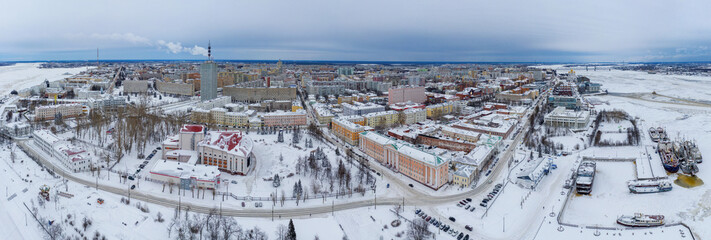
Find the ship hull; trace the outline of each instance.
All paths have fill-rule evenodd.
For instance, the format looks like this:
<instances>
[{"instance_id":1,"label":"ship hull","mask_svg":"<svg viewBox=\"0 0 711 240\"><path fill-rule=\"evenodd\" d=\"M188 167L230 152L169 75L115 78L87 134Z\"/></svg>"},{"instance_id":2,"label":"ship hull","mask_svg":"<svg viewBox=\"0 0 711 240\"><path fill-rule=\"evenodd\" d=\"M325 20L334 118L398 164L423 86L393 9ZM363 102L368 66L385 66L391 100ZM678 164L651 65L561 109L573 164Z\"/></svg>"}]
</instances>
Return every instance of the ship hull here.
<instances>
[{"instance_id":1,"label":"ship hull","mask_svg":"<svg viewBox=\"0 0 711 240\"><path fill-rule=\"evenodd\" d=\"M661 226L664 224L662 223L634 223L617 220L617 223L624 226L633 227L652 227Z\"/></svg>"},{"instance_id":2,"label":"ship hull","mask_svg":"<svg viewBox=\"0 0 711 240\"><path fill-rule=\"evenodd\" d=\"M673 165L665 163L663 165L666 171L671 173L675 173L678 172L679 168L679 166L677 165Z\"/></svg>"}]
</instances>

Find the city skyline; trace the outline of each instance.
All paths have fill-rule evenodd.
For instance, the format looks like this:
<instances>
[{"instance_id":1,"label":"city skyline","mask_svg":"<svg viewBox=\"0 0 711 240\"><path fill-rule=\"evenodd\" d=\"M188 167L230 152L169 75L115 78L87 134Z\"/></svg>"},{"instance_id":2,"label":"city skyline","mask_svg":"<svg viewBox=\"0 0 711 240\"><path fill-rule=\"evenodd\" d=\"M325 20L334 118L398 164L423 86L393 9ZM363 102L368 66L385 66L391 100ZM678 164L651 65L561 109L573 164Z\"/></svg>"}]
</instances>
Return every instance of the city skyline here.
<instances>
[{"instance_id":1,"label":"city skyline","mask_svg":"<svg viewBox=\"0 0 711 240\"><path fill-rule=\"evenodd\" d=\"M202 4L155 1L147 3L129 2L119 5L107 5L88 1L39 3L30 1L8 3L0 12L0 20L8 24L0 26L3 36L0 40L0 61L93 60L99 47L101 59L205 60L207 41L212 41L216 59L349 61L538 62L666 62L711 61L711 26L709 16L703 12L711 3L698 1L656 3L607 1L591 3L570 3L562 1L507 3L476 3L461 1L449 3L393 1L385 3L372 2L342 3L326 1L294 2L248 2L210 1Z\"/></svg>"}]
</instances>

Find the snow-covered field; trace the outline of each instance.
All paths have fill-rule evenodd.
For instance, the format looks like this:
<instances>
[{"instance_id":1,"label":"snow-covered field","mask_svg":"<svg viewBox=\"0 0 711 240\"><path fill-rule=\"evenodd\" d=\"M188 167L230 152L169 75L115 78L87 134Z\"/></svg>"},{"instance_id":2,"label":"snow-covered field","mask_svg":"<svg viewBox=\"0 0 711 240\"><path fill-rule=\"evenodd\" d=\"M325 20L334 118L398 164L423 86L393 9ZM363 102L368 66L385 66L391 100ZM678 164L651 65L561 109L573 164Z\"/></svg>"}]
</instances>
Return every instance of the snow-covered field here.
<instances>
[{"instance_id":1,"label":"snow-covered field","mask_svg":"<svg viewBox=\"0 0 711 240\"><path fill-rule=\"evenodd\" d=\"M59 80L81 72L87 70L87 67L71 68L44 68L42 69L38 68L42 63L18 63L10 66L0 66L0 94L7 94L14 90L20 91L20 90L34 86L39 84L46 80L51 81ZM65 75L65 73L69 73L71 75Z\"/></svg>"}]
</instances>

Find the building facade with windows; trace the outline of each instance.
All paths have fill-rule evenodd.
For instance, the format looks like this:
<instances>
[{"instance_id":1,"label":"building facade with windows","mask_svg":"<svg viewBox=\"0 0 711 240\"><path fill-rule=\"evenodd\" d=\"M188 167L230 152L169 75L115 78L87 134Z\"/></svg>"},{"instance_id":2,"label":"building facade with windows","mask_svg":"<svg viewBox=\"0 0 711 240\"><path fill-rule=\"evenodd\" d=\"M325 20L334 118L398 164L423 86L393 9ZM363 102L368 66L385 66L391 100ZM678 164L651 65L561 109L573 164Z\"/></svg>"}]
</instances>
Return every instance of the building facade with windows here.
<instances>
[{"instance_id":1,"label":"building facade with windows","mask_svg":"<svg viewBox=\"0 0 711 240\"><path fill-rule=\"evenodd\" d=\"M360 150L377 161L430 188L438 189L448 182L449 160L424 151L398 140L387 137L371 131L366 131L360 134L359 141L359 146Z\"/></svg>"}]
</instances>

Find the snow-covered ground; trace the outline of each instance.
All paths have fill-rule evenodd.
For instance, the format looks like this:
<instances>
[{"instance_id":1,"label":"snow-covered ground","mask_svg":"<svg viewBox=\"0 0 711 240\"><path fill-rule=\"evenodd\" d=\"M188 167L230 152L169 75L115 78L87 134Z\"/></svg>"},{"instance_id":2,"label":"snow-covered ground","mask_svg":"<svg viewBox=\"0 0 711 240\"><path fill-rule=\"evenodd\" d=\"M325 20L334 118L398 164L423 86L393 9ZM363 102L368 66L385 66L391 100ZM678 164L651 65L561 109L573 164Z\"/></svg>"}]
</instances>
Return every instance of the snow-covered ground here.
<instances>
[{"instance_id":1,"label":"snow-covered ground","mask_svg":"<svg viewBox=\"0 0 711 240\"><path fill-rule=\"evenodd\" d=\"M17 63L17 64L6 66L0 66L0 94L7 94L14 90L20 91L20 90L34 86L39 84L46 80L51 81L59 80L87 70L87 67L71 68L37 68L43 63ZM69 72L69 75L64 74Z\"/></svg>"},{"instance_id":2,"label":"snow-covered ground","mask_svg":"<svg viewBox=\"0 0 711 240\"><path fill-rule=\"evenodd\" d=\"M637 212L665 215L669 222L685 222L702 240L711 237L711 186L711 170L706 165L711 154L711 108L660 102L650 99L605 95L591 97L610 104L596 105L596 109L620 109L639 119L639 128L643 131L653 126L666 128L671 138L695 139L707 161L699 165L698 177L708 184L693 188L685 188L675 185L672 191L665 193L638 195L629 194L625 181L634 179L636 166L630 162L599 162L592 196L572 196L562 216L565 223L585 225L577 228L561 226L556 221L567 195L563 185L583 157L641 157L651 149L652 143L646 134L642 134L642 146L608 147L592 147L554 158L557 168L544 178L535 190L525 189L509 181L516 175L502 174L490 184L479 183L486 188L483 195L489 192L495 183L507 183L496 200L490 202L488 211L479 205L482 195L473 198L471 205L477 208L472 212L456 206L456 202L445 202L423 206L406 206L403 216L412 220L414 208L422 208L428 214L439 218L456 229L481 239L671 239L690 238L686 228L679 226L645 229L622 229L613 222L617 216ZM6 197L0 199L0 231L9 239L42 239L42 229L37 227L23 203L32 208L32 201L37 206L37 193L41 185L46 184L52 188L74 194L72 198L60 197L56 208L53 201L38 209L39 214L48 219L61 220L71 213L76 220L89 215L94 221L86 232L91 236L96 230L110 239L167 239L169 223L174 209L147 203L150 210L147 214L134 207L136 200L129 205L122 205L120 196L69 182L65 187L61 181L50 176L18 150L18 158L24 162L11 163L6 144L0 151L0 180L6 189ZM406 231L406 223L395 229L388 224L396 218L389 207L378 206L315 215L294 220L299 239L312 239L316 234L321 239L341 239L344 235L351 239L407 239L396 235ZM277 173L281 175L293 172L295 159L308 154L314 148L302 149L288 147L292 134L285 134L285 143L275 143L277 135L258 135L253 132L248 135L258 141L255 147L258 161L257 170L249 176L225 176L238 183L230 185L230 191L236 195L267 196L275 190L271 183L262 179ZM611 92L635 93L656 91L661 94L690 99L710 99L707 93L711 79L683 76L651 75L642 72L600 71L586 75L585 70L578 70L579 75L590 76L593 82L600 82ZM262 218L235 218L244 230L257 226L274 239L277 226L288 223L288 219L280 219L273 220ZM151 192L160 197L177 197L175 193L162 192L161 185L141 182L137 190ZM378 176L378 196L394 197L402 194L398 188L385 188L385 182ZM552 137L552 141L564 143L566 149L583 142L579 135ZM118 169L125 168L133 172L140 161L133 153L126 157ZM289 193L296 179L308 182L310 177L295 175L284 180L280 188ZM323 146L333 166L337 166L335 151L314 140L314 147ZM216 204L219 200L191 198L189 192L182 200L203 204ZM113 185L126 187L113 174L110 180L99 180ZM227 200L222 205L240 210L240 203L234 200ZM427 193L446 195L460 190L446 189ZM614 231L589 229L584 226L615 227ZM162 223L153 221L159 211L167 221ZM371 197L368 192L365 197L335 200L335 203ZM309 200L304 205L323 205L323 201ZM521 159L528 151L519 151L513 159ZM102 206L95 203L98 197L107 200ZM453 239L438 232L437 239ZM284 208L298 208L292 201ZM92 179L90 173L83 173L82 178ZM464 230L465 225L471 225L475 231ZM449 216L456 217L456 222L447 221ZM613 131L622 126L610 124ZM284 162L279 161L279 155L284 156ZM671 174L669 178L676 179L677 174ZM158 145L148 146L151 150ZM25 214L28 218L25 226Z\"/></svg>"},{"instance_id":3,"label":"snow-covered ground","mask_svg":"<svg viewBox=\"0 0 711 240\"><path fill-rule=\"evenodd\" d=\"M649 93L655 92L659 94L685 99L707 101L711 101L711 78L702 76L671 75L661 74L650 74L646 72L636 71L625 71L606 68L598 68L597 72L590 68L586 71L584 67L573 68L578 76L587 76L591 81L603 84L602 89L606 89L612 93L638 93L642 92ZM559 72L571 70L560 66L556 66Z\"/></svg>"}]
</instances>

